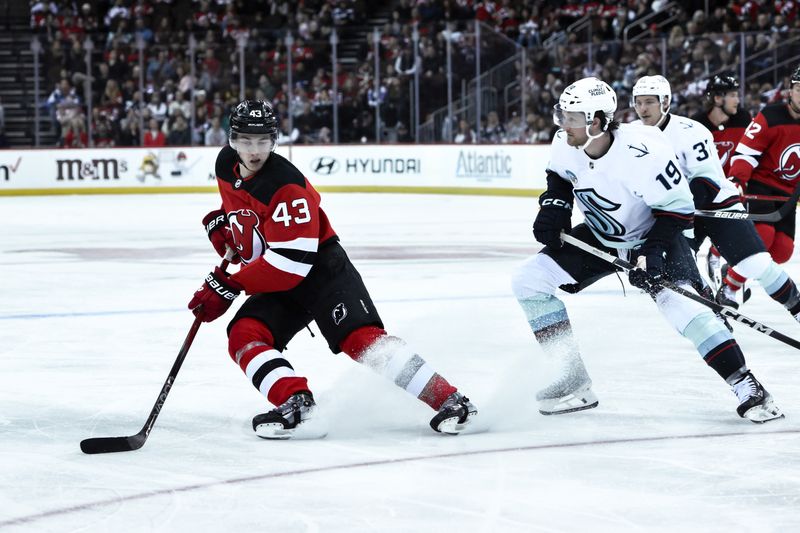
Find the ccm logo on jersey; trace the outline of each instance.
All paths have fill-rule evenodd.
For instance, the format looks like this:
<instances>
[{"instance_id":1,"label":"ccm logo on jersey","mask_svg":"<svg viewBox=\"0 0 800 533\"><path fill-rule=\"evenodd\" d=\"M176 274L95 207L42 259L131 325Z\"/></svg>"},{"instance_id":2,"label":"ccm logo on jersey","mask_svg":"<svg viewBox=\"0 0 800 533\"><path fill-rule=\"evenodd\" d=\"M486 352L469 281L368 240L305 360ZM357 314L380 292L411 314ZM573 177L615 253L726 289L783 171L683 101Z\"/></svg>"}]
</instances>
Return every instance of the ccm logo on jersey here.
<instances>
[{"instance_id":1,"label":"ccm logo on jersey","mask_svg":"<svg viewBox=\"0 0 800 533\"><path fill-rule=\"evenodd\" d=\"M209 274L206 278L206 282L211 289L226 300L233 300L239 295L231 291L222 286L214 277L213 274Z\"/></svg>"},{"instance_id":2,"label":"ccm logo on jersey","mask_svg":"<svg viewBox=\"0 0 800 533\"><path fill-rule=\"evenodd\" d=\"M261 256L264 252L266 247L266 241L260 230L260 220L257 214L253 211L249 209L243 209L230 213L228 219L234 241L236 244L236 251L244 263L249 263Z\"/></svg>"},{"instance_id":3,"label":"ccm logo on jersey","mask_svg":"<svg viewBox=\"0 0 800 533\"><path fill-rule=\"evenodd\" d=\"M561 199L555 198L547 198L541 202L541 207L554 207L566 209L571 210L573 206L568 202Z\"/></svg>"}]
</instances>

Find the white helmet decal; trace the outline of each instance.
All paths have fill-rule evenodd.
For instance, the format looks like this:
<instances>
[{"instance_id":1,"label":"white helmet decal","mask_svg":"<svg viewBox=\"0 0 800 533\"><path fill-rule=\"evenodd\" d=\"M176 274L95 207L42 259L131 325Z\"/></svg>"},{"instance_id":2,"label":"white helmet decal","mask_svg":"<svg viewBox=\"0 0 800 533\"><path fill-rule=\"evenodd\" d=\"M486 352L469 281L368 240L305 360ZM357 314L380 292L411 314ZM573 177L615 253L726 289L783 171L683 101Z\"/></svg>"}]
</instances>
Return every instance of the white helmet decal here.
<instances>
[{"instance_id":1,"label":"white helmet decal","mask_svg":"<svg viewBox=\"0 0 800 533\"><path fill-rule=\"evenodd\" d=\"M617 108L617 97L613 89L606 83L595 77L587 77L574 82L563 91L559 99L558 108L564 112L581 112L585 114L587 125L591 123L597 111L602 111L606 117L606 125L612 121Z\"/></svg>"}]
</instances>

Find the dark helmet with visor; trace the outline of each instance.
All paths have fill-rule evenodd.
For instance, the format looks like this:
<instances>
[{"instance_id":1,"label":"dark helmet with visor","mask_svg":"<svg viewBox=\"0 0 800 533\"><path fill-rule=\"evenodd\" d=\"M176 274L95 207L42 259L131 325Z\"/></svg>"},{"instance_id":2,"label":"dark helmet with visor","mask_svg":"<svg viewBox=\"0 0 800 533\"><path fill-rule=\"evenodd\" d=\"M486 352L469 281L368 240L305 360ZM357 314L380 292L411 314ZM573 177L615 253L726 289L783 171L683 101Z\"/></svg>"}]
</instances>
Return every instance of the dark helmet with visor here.
<instances>
[{"instance_id":1,"label":"dark helmet with visor","mask_svg":"<svg viewBox=\"0 0 800 533\"><path fill-rule=\"evenodd\" d=\"M270 104L262 100L244 100L235 107L230 116L230 130L229 143L232 148L238 151L249 151L265 149L270 152L274 150L278 135L278 120Z\"/></svg>"}]
</instances>

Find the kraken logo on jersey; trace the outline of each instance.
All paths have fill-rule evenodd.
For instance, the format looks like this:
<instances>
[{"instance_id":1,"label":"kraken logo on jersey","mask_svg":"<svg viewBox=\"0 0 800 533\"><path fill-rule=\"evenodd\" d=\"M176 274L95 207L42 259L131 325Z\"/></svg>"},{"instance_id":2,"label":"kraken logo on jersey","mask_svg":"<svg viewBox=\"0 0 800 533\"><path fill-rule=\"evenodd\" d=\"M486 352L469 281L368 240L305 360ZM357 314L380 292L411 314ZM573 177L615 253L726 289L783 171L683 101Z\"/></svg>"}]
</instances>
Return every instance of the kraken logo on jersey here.
<instances>
[{"instance_id":1,"label":"kraken logo on jersey","mask_svg":"<svg viewBox=\"0 0 800 533\"><path fill-rule=\"evenodd\" d=\"M592 188L590 189L578 189L574 190L575 198L585 207L584 216L588 224L599 232L608 237L622 237L627 233L626 228L622 224L609 214L609 212L618 210L622 204L615 203L601 196Z\"/></svg>"},{"instance_id":2,"label":"kraken logo on jersey","mask_svg":"<svg viewBox=\"0 0 800 533\"><path fill-rule=\"evenodd\" d=\"M792 180L800 176L800 143L796 143L790 145L784 149L779 158L779 166L775 171L783 180Z\"/></svg>"},{"instance_id":3,"label":"kraken logo on jersey","mask_svg":"<svg viewBox=\"0 0 800 533\"><path fill-rule=\"evenodd\" d=\"M230 213L228 217L229 223L236 246L236 251L244 263L249 263L264 254L266 246L266 242L259 229L260 223L259 217L254 211L247 209L242 209L237 211Z\"/></svg>"}]
</instances>

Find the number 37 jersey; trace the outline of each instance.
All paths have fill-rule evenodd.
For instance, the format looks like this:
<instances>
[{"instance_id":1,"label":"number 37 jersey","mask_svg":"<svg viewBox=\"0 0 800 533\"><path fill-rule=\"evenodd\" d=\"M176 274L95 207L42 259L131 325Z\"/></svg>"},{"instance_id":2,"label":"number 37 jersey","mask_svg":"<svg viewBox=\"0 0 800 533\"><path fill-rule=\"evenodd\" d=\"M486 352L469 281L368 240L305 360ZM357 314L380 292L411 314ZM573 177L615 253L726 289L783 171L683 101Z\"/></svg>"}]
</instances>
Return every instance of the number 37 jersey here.
<instances>
[{"instance_id":1,"label":"number 37 jersey","mask_svg":"<svg viewBox=\"0 0 800 533\"><path fill-rule=\"evenodd\" d=\"M318 250L323 244L339 240L320 205L320 195L297 168L282 156L272 153L262 168L250 177L241 179L238 169L238 156L232 148L226 146L221 149L216 161L216 177L222 200L222 208L227 215L237 250L243 264L239 272L230 277L243 286L248 294L291 290L306 278L314 264Z\"/></svg>"},{"instance_id":2,"label":"number 37 jersey","mask_svg":"<svg viewBox=\"0 0 800 533\"><path fill-rule=\"evenodd\" d=\"M553 140L548 172L571 183L577 206L583 214L587 224L602 243L613 248L631 248L643 243L657 216L676 217L684 223L693 219L694 207L692 195L669 142L658 128L631 124L623 124L612 133L613 141L608 151L597 159L588 156L585 151L568 145L566 132L559 130Z\"/></svg>"}]
</instances>

